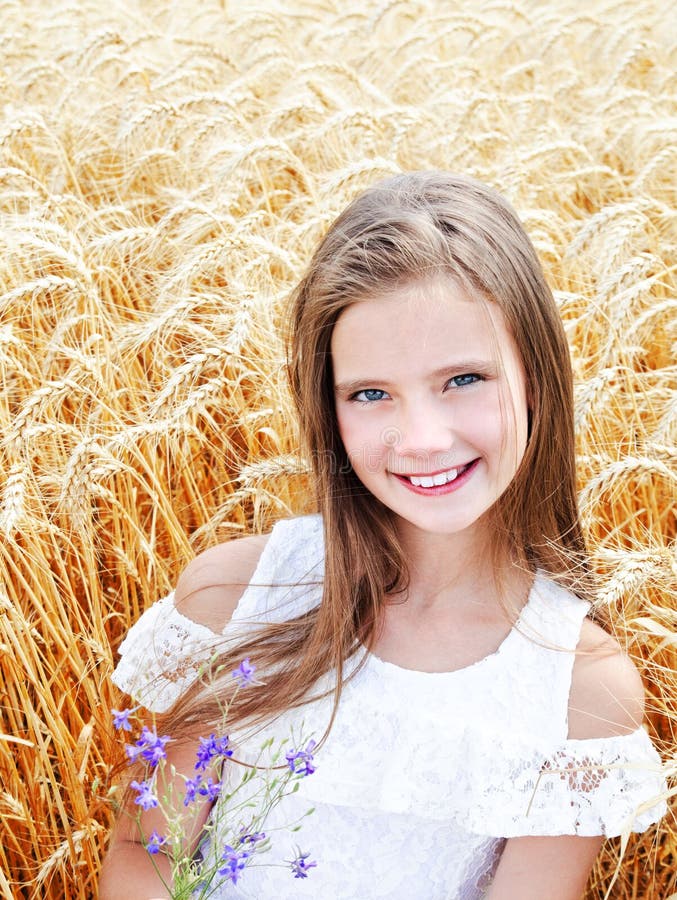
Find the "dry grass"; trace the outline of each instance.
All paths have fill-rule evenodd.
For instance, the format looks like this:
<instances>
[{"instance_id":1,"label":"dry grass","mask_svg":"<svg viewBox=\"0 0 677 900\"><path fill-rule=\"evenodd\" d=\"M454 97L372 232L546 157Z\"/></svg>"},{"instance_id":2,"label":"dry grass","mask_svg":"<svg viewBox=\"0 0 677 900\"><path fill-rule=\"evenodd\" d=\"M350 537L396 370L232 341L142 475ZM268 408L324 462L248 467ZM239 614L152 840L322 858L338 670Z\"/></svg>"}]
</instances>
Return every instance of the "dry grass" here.
<instances>
[{"instance_id":1,"label":"dry grass","mask_svg":"<svg viewBox=\"0 0 677 900\"><path fill-rule=\"evenodd\" d=\"M0 531L0 635L3 696L0 729L0 892L6 898L91 898L109 824L107 710L115 701L108 679L121 635L150 602L167 590L194 550L304 508L307 489L291 429L279 334L285 296L329 220L366 184L398 169L438 167L467 171L503 189L521 212L556 287L576 365L582 509L597 568L606 576L599 601L646 678L651 729L675 770L677 739L675 532L677 387L674 342L677 233L675 207L675 50L661 0L566 2L315 2L77 2L1 2L0 137ZM615 879L617 847L607 848L590 883L589 898L665 898L676 891L677 827L672 813L656 831L632 840Z\"/></svg>"}]
</instances>

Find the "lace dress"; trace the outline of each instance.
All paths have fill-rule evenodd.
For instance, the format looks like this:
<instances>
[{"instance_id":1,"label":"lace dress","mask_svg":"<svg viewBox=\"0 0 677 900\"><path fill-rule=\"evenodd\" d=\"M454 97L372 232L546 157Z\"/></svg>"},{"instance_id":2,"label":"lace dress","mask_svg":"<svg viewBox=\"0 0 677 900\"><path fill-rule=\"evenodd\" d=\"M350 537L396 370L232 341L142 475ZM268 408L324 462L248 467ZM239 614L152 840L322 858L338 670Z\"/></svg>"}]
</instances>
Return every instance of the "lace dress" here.
<instances>
[{"instance_id":1,"label":"lace dress","mask_svg":"<svg viewBox=\"0 0 677 900\"><path fill-rule=\"evenodd\" d=\"M331 734L316 756L317 770L273 811L264 828L275 836L264 865L247 867L236 886L226 881L213 897L265 900L308 897L330 900L410 899L475 900L485 895L507 837L526 835L617 835L626 830L642 831L665 814L665 804L657 799L665 789L658 757L644 729L620 737L580 740L567 739L567 709L574 653L589 605L538 574L516 625L496 651L473 665L444 674L406 670L369 654L366 663L345 686ZM121 659L112 679L150 709L163 712L192 681L214 640L212 632L178 614L171 595L153 605L130 631L120 648ZM279 522L273 530L254 575L225 631L235 639L256 623L287 620L320 602L324 553L321 517L308 516ZM284 714L247 744L242 734L230 734L252 762L266 737L322 736L331 714L331 700L322 700ZM297 846L318 863L305 880L293 879L286 861L295 856ZM301 818L302 829L293 835L284 826ZM219 852L219 834L210 831L213 852Z\"/></svg>"}]
</instances>

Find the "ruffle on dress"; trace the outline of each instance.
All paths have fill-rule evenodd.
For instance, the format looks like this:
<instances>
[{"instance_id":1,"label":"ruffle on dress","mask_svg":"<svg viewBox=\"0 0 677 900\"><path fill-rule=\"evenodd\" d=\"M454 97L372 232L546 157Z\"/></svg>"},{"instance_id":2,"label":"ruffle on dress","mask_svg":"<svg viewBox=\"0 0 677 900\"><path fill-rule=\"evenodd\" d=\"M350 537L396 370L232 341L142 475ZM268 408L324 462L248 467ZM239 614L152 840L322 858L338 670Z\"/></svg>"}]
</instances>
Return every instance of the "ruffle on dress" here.
<instances>
[{"instance_id":1,"label":"ruffle on dress","mask_svg":"<svg viewBox=\"0 0 677 900\"><path fill-rule=\"evenodd\" d=\"M481 835L504 838L532 835L598 835L615 836L631 831L642 832L666 813L666 788L661 761L643 727L627 735L585 740L567 740L555 746L537 739L482 730L473 722L473 726L448 728L440 723L435 741L382 741L377 764L370 765L369 746L353 741L348 745L333 728L329 740L317 755L317 772L301 784L302 796L311 802L350 806L399 814L419 815L423 809L427 818L442 821L456 820L465 830Z\"/></svg>"},{"instance_id":2,"label":"ruffle on dress","mask_svg":"<svg viewBox=\"0 0 677 900\"><path fill-rule=\"evenodd\" d=\"M197 678L204 664L209 660L218 637L210 629L183 616L175 607L173 592L150 606L132 627L119 647L120 658L112 676L113 683L147 709L159 713L167 711L180 695L184 693Z\"/></svg>"},{"instance_id":3,"label":"ruffle on dress","mask_svg":"<svg viewBox=\"0 0 677 900\"><path fill-rule=\"evenodd\" d=\"M339 806L454 823L467 832L494 838L534 835L617 836L630 831L642 832L665 814L667 790L661 760L643 726L623 736L555 741L538 735L512 732L477 716L466 724L453 715L441 716L424 700L417 706L392 695L392 685L382 685L382 673L372 659L344 687L339 708L327 740L316 753L316 772L299 783L299 797L310 805ZM333 700L329 696L283 715L250 739L244 731L233 734L237 745L255 750L271 737L275 745L291 735L319 740L328 726ZM323 688L331 688L331 678L325 675Z\"/></svg>"}]
</instances>

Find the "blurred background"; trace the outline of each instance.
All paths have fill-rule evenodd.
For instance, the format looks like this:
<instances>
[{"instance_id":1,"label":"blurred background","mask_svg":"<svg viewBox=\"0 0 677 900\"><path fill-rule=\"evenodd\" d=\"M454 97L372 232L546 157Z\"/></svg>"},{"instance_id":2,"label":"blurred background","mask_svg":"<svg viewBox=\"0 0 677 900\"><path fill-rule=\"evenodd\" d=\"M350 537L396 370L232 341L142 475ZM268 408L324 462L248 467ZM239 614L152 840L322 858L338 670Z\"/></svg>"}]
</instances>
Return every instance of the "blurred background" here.
<instances>
[{"instance_id":1,"label":"blurred background","mask_svg":"<svg viewBox=\"0 0 677 900\"><path fill-rule=\"evenodd\" d=\"M310 509L304 462L299 455L284 374L285 301L320 235L349 200L373 181L400 170L438 167L469 173L497 187L516 207L540 253L565 323L575 366L581 512L595 567L602 576L598 612L641 668L648 693L648 727L667 761L673 792L677 759L677 614L675 538L677 395L675 340L677 117L677 16L664 1L605 2L308 0L247 2L125 0L0 0L0 730L0 895L4 898L93 898L112 814L110 707L120 702L108 681L121 637L143 609L171 588L180 570L196 552L220 540L270 527L277 518ZM609 843L590 881L589 898L667 898L677 892L677 828L672 811L657 829L630 839L620 862L620 842Z\"/></svg>"}]
</instances>

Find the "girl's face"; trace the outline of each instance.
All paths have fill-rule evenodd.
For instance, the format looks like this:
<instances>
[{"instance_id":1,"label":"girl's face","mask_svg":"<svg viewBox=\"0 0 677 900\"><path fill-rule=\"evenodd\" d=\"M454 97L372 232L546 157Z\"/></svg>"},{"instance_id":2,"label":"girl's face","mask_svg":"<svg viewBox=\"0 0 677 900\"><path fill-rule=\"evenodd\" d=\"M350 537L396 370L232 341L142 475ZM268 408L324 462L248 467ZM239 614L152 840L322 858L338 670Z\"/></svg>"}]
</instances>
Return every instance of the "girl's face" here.
<instances>
[{"instance_id":1,"label":"girl's face","mask_svg":"<svg viewBox=\"0 0 677 900\"><path fill-rule=\"evenodd\" d=\"M498 305L470 298L453 280L441 278L434 281L417 282L383 295L354 303L340 315L333 332L331 344L337 417L341 437L354 472L367 489L397 515L402 526L440 534L453 534L473 527L483 529L483 518L513 479L526 448L528 420L527 389L523 365Z\"/></svg>"}]
</instances>

